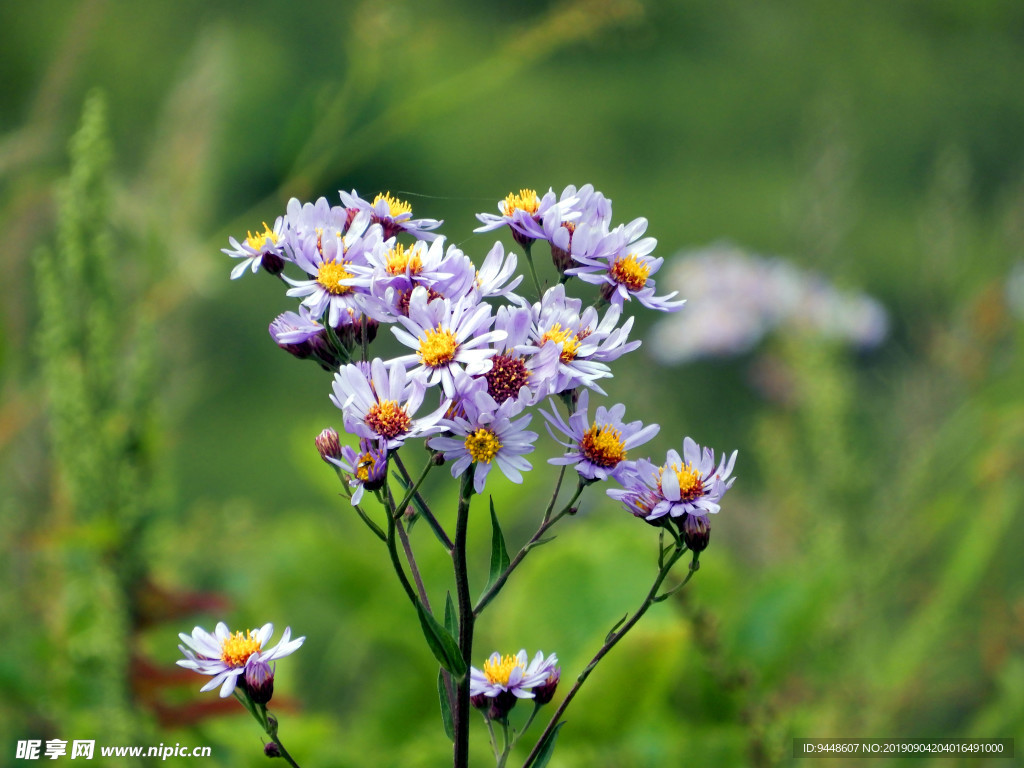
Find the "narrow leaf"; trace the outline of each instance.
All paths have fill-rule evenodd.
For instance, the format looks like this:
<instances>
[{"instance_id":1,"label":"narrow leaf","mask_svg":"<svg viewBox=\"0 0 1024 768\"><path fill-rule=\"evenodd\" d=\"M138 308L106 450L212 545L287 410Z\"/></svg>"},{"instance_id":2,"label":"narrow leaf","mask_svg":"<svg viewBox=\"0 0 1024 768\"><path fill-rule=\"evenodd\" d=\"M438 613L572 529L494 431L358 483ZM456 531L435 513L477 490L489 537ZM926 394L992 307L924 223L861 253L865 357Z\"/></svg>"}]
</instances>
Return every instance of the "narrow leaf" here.
<instances>
[{"instance_id":1,"label":"narrow leaf","mask_svg":"<svg viewBox=\"0 0 1024 768\"><path fill-rule=\"evenodd\" d=\"M538 547L555 540L556 536L550 536L539 540L530 544L528 548L531 549Z\"/></svg>"},{"instance_id":2,"label":"narrow leaf","mask_svg":"<svg viewBox=\"0 0 1024 768\"><path fill-rule=\"evenodd\" d=\"M459 680L467 673L467 667L459 649L458 644L452 634L434 618L432 614L417 600L416 605L423 631L432 652L440 664Z\"/></svg>"},{"instance_id":3,"label":"narrow leaf","mask_svg":"<svg viewBox=\"0 0 1024 768\"><path fill-rule=\"evenodd\" d=\"M490 497L490 511L492 526L492 541L488 589L493 585L509 566L510 560L501 528L494 509L493 497Z\"/></svg>"},{"instance_id":4,"label":"narrow leaf","mask_svg":"<svg viewBox=\"0 0 1024 768\"><path fill-rule=\"evenodd\" d=\"M605 643L607 643L611 640L615 633L623 624L628 618L628 614L626 614L610 629L605 638Z\"/></svg>"},{"instance_id":5,"label":"narrow leaf","mask_svg":"<svg viewBox=\"0 0 1024 768\"><path fill-rule=\"evenodd\" d=\"M444 730L449 740L454 742L454 727L452 711L447 689L445 685L443 670L439 670L438 681L438 690L442 720Z\"/></svg>"},{"instance_id":6,"label":"narrow leaf","mask_svg":"<svg viewBox=\"0 0 1024 768\"><path fill-rule=\"evenodd\" d=\"M445 614L445 627L452 636L456 635L458 631L458 623L457 612L449 590L446 597Z\"/></svg>"},{"instance_id":7,"label":"narrow leaf","mask_svg":"<svg viewBox=\"0 0 1024 768\"><path fill-rule=\"evenodd\" d=\"M564 721L558 723L544 741L540 750L531 768L544 768L549 761L554 751L556 740L560 729L565 724Z\"/></svg>"}]
</instances>

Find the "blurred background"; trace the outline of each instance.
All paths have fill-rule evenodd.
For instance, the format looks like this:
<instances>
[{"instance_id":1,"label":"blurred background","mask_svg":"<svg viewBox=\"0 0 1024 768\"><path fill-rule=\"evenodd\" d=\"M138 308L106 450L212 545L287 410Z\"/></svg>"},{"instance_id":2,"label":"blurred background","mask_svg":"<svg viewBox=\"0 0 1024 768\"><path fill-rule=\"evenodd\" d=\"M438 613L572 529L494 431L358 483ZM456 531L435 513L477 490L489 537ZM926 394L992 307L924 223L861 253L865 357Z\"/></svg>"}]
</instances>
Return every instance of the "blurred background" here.
<instances>
[{"instance_id":1,"label":"blurred background","mask_svg":"<svg viewBox=\"0 0 1024 768\"><path fill-rule=\"evenodd\" d=\"M1024 90L1024 5L1007 2L813 2L581 0L486 5L467 1L140 3L43 1L0 4L0 233L0 488L0 617L6 630L0 662L0 763L11 764L17 739L97 739L97 744L212 745L211 766L263 765L258 729L236 702L197 691L205 679L176 667L178 632L224 620L237 629L270 621L308 637L303 649L278 665L276 705L283 739L302 766L441 766L451 759L437 709L434 661L379 544L358 521L312 442L323 426L341 426L327 374L278 350L266 325L294 303L263 273L232 284L222 246L282 214L288 197L337 199L337 189L398 193L477 260L494 240L471 230L511 190L593 184L613 200L616 224L644 215L666 261L659 283L691 301L670 320L639 310L635 334L645 345L618 366L608 394L663 431L645 450L661 457L687 434L720 452L738 449L737 482L716 519L700 573L680 595L658 606L597 670L569 711L552 767L789 765L794 737L1013 737L1024 748L1024 526L1021 521L1024 456ZM654 534L592 488L553 544L535 551L478 624L478 666L492 649L557 652L571 681L622 614L638 605L656 570ZM554 479L544 435L526 486L489 481L511 549L529 538ZM445 555L424 525L412 532L434 600L449 588ZM475 585L485 581L490 529L483 514L472 520ZM427 492L454 518L454 485L437 474ZM475 764L491 764L483 726L473 732Z\"/></svg>"}]
</instances>

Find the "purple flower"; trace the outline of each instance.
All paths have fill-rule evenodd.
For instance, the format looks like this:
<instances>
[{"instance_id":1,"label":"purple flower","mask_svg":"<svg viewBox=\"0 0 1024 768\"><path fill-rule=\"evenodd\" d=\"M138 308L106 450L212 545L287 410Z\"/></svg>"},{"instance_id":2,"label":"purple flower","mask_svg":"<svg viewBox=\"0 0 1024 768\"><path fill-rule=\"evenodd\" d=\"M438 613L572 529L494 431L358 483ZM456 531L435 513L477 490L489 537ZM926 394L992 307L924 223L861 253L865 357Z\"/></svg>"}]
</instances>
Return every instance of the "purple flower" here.
<instances>
[{"instance_id":1,"label":"purple flower","mask_svg":"<svg viewBox=\"0 0 1024 768\"><path fill-rule=\"evenodd\" d=\"M650 256L657 243L656 239L649 237L639 239L647 227L647 219L639 218L627 225L621 225L611 232L599 238L587 242L585 246L573 252L573 258L581 265L567 270L566 274L578 276L582 281L602 286L602 296L612 304L621 307L624 302L636 298L642 305L655 310L669 312L679 310L686 301L671 301L678 291L662 297L655 296L655 284L652 277L660 268L664 260Z\"/></svg>"},{"instance_id":2,"label":"purple flower","mask_svg":"<svg viewBox=\"0 0 1024 768\"><path fill-rule=\"evenodd\" d=\"M559 216L563 219L572 219L577 217L578 213L571 211L577 200L574 196L563 200L557 200L554 192L550 189L541 199L533 189L523 189L517 194L511 193L497 205L502 215L481 213L475 214L483 226L476 228L473 232L488 232L508 225L511 229L515 240L524 247L531 245L534 240L546 237L542 222L545 216L552 215L550 211L554 207L560 208Z\"/></svg>"},{"instance_id":3,"label":"purple flower","mask_svg":"<svg viewBox=\"0 0 1024 768\"><path fill-rule=\"evenodd\" d=\"M484 303L476 304L470 298L454 301L447 299L428 300L427 290L421 287L414 290L409 305L409 317L398 317L401 327L393 327L392 332L401 343L415 350L415 354L396 358L394 362L401 365L416 364L410 374L422 378L428 387L440 383L446 395L451 398L455 392L453 375L456 370L462 370L469 375L484 373L492 367L489 359L495 352L486 345L506 337L504 331L489 331L492 321L490 305Z\"/></svg>"},{"instance_id":4,"label":"purple flower","mask_svg":"<svg viewBox=\"0 0 1024 768\"><path fill-rule=\"evenodd\" d=\"M366 254L367 267L356 267L355 271L371 275L375 286L411 289L417 285L432 286L437 282L452 276L445 264L444 237L438 237L429 244L419 240L408 247L399 243L393 238L377 243L373 249Z\"/></svg>"},{"instance_id":5,"label":"purple flower","mask_svg":"<svg viewBox=\"0 0 1024 768\"><path fill-rule=\"evenodd\" d=\"M486 391L475 390L461 401L462 416L454 416L441 422L448 432L428 440L428 447L444 452L445 461L454 461L451 472L454 478L463 475L471 465L475 465L474 488L477 493L482 493L490 469L494 463L510 481L522 483L522 472L533 468L522 456L534 450L533 442L539 437L537 433L525 430L532 418L529 414L513 422L524 406L513 399L509 399L499 405Z\"/></svg>"},{"instance_id":6,"label":"purple flower","mask_svg":"<svg viewBox=\"0 0 1024 768\"><path fill-rule=\"evenodd\" d=\"M577 201L571 208L551 207L542 218L544 237L550 244L553 262L558 270L563 273L574 265L573 254L593 236L599 237L603 233L607 233L612 214L611 203L602 193L595 191L592 185L586 184L577 191L571 184L563 190L561 198L567 200L575 197Z\"/></svg>"},{"instance_id":7,"label":"purple flower","mask_svg":"<svg viewBox=\"0 0 1024 768\"><path fill-rule=\"evenodd\" d=\"M312 316L319 319L327 315L327 321L332 327L345 324L356 316L364 314L365 301L363 296L369 283L369 277L359 275L352 268L354 264L365 265L365 252L373 248L382 236L380 226L369 226L369 215L359 214L349 225L345 232L325 230L318 231L294 250L294 262L308 274L309 280L285 279L294 287L287 291L287 296L304 297L303 305L308 307Z\"/></svg>"},{"instance_id":8,"label":"purple flower","mask_svg":"<svg viewBox=\"0 0 1024 768\"><path fill-rule=\"evenodd\" d=\"M566 297L564 285L556 285L546 291L540 302L533 304L532 340L538 348L550 343L560 346L559 367L551 392L558 393L583 385L603 394L603 390L596 384L597 379L612 376L606 363L616 359L640 346L640 341L626 342L634 319L630 317L620 328L615 327L621 315L621 309L613 305L608 308L604 317L599 320L597 310L590 306L580 314L582 300Z\"/></svg>"},{"instance_id":9,"label":"purple flower","mask_svg":"<svg viewBox=\"0 0 1024 768\"><path fill-rule=\"evenodd\" d=\"M515 655L502 655L495 652L484 662L482 670L471 666L470 673L470 696L496 697L507 692L518 699L535 697L532 689L546 681L552 668L557 662L557 657L553 654L545 658L543 652L539 651L530 663L525 648Z\"/></svg>"},{"instance_id":10,"label":"purple flower","mask_svg":"<svg viewBox=\"0 0 1024 768\"><path fill-rule=\"evenodd\" d=\"M359 452L349 446L341 446L339 458L324 456L325 460L335 465L349 476L348 485L354 489L351 498L352 505L360 504L365 490L376 491L384 486L387 476L388 452L386 448L380 448L373 440L361 438Z\"/></svg>"},{"instance_id":11,"label":"purple flower","mask_svg":"<svg viewBox=\"0 0 1024 768\"><path fill-rule=\"evenodd\" d=\"M630 512L650 522L667 515L677 519L684 515L703 516L719 512L721 498L736 480L731 477L737 455L736 450L728 458L723 454L716 468L713 449L703 449L690 438L685 437L682 458L674 449L668 452L665 464L659 467L646 460L639 460L632 474L622 479L624 489L608 489L608 495L622 502ZM646 515L637 514L646 510Z\"/></svg>"},{"instance_id":12,"label":"purple flower","mask_svg":"<svg viewBox=\"0 0 1024 768\"><path fill-rule=\"evenodd\" d=\"M274 648L263 649L273 634L273 625L269 622L258 630L247 630L244 635L240 631L232 634L225 623L218 622L214 635L197 626L190 636L179 632L179 637L188 647L178 645L186 659L176 661L179 665L214 678L200 689L204 692L220 686L220 697L227 697L233 692L239 676L246 672L249 666L261 662L265 663L291 654L304 643L304 636L292 641L290 627L285 629L281 640Z\"/></svg>"},{"instance_id":13,"label":"purple flower","mask_svg":"<svg viewBox=\"0 0 1024 768\"><path fill-rule=\"evenodd\" d=\"M519 301L518 297L512 292L523 280L523 275L516 275L517 258L514 253L505 254L504 247L501 242L497 241L486 256L475 276L474 288L479 298L491 298L501 296L512 301Z\"/></svg>"},{"instance_id":14,"label":"purple flower","mask_svg":"<svg viewBox=\"0 0 1024 768\"><path fill-rule=\"evenodd\" d=\"M559 370L561 348L556 344L546 344L538 346L530 342L531 319L532 314L529 307L503 305L497 309L494 325L495 330L506 332L506 338L495 342L490 370L481 375L487 380L487 393L500 404L511 398L521 399L526 405L533 405L549 393Z\"/></svg>"},{"instance_id":15,"label":"purple flower","mask_svg":"<svg viewBox=\"0 0 1024 768\"><path fill-rule=\"evenodd\" d=\"M230 249L222 249L222 252L233 258L243 259L240 263L234 266L231 272L231 279L237 279L249 268L254 274L262 266L274 275L280 273L284 265L283 243L285 228L285 221L283 217L277 217L273 229L263 222L264 231L255 233L250 232L242 243L229 236Z\"/></svg>"},{"instance_id":16,"label":"purple flower","mask_svg":"<svg viewBox=\"0 0 1024 768\"><path fill-rule=\"evenodd\" d=\"M387 192L377 195L371 203L359 197L354 189L351 193L339 192L342 202L347 209L368 213L371 217L373 223L380 224L384 232L384 239L389 239L401 232L405 232L421 240L432 240L437 236L430 231L436 229L444 222L433 219L413 219L411 205L393 197Z\"/></svg>"},{"instance_id":17,"label":"purple flower","mask_svg":"<svg viewBox=\"0 0 1024 768\"><path fill-rule=\"evenodd\" d=\"M653 438L661 428L656 424L645 426L639 421L624 423L625 405L617 404L610 408L599 406L591 423L588 414L588 404L589 392L585 389L580 396L577 408L566 423L552 404L552 413L541 409L540 414L549 422L548 430L552 437L569 450L563 455L549 460L549 464L573 464L581 477L592 482L612 477L619 480L632 470L635 463L627 460L627 452ZM552 426L568 438L568 442L561 441L552 430Z\"/></svg>"},{"instance_id":18,"label":"purple flower","mask_svg":"<svg viewBox=\"0 0 1024 768\"><path fill-rule=\"evenodd\" d=\"M392 450L402 445L406 439L425 436L441 431L437 423L444 415L451 401L445 401L437 411L418 419L412 417L423 402L425 388L422 382L409 378L404 367L398 364L388 369L380 358L375 358L369 366L350 364L342 367L335 377L331 401L343 411L346 430L360 437L379 442L380 447Z\"/></svg>"}]
</instances>

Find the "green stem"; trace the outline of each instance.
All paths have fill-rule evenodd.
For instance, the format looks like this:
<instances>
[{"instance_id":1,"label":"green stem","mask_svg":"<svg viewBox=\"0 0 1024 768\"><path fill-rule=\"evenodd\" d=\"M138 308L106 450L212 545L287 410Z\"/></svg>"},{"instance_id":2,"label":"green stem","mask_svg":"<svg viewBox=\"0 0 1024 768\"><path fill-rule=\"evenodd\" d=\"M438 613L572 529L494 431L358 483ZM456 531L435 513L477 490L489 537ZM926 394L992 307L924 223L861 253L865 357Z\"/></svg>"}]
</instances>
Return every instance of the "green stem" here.
<instances>
[{"instance_id":1,"label":"green stem","mask_svg":"<svg viewBox=\"0 0 1024 768\"><path fill-rule=\"evenodd\" d=\"M500 591L513 571L517 568L526 556L528 552L540 543L545 533L570 511L586 487L582 480L578 483L575 493L566 505L555 515L551 516L551 504L546 512L541 524L531 538L519 551L507 567L494 582L479 598L474 608L474 615L479 615L486 606Z\"/></svg>"},{"instance_id":2,"label":"green stem","mask_svg":"<svg viewBox=\"0 0 1024 768\"><path fill-rule=\"evenodd\" d=\"M471 465L462 478L457 518L456 536L452 552L459 616L459 646L467 669L471 663L475 618L470 591L466 555L469 512L473 490L473 469ZM470 696L470 677L467 673L458 681L453 716L455 733L454 754L454 768L469 768L469 733L471 709Z\"/></svg>"},{"instance_id":3,"label":"green stem","mask_svg":"<svg viewBox=\"0 0 1024 768\"><path fill-rule=\"evenodd\" d=\"M502 721L503 737L503 750L498 763L497 768L505 768L509 754L510 754L513 744L509 736L509 727L507 718Z\"/></svg>"},{"instance_id":4,"label":"green stem","mask_svg":"<svg viewBox=\"0 0 1024 768\"><path fill-rule=\"evenodd\" d=\"M453 546L451 539L435 517L421 494L417 491L413 498L415 499L422 513L435 534L450 553L451 553ZM394 456L396 464L400 471L406 483L412 486L413 482L411 476L397 452Z\"/></svg>"},{"instance_id":5,"label":"green stem","mask_svg":"<svg viewBox=\"0 0 1024 768\"><path fill-rule=\"evenodd\" d=\"M536 268L532 256L532 243L529 245L523 246L530 273L538 296L538 300L543 296L543 292Z\"/></svg>"},{"instance_id":6,"label":"green stem","mask_svg":"<svg viewBox=\"0 0 1024 768\"><path fill-rule=\"evenodd\" d=\"M268 737L277 747L281 757L285 759L294 768L301 768L284 746L277 734L278 725L276 718L268 714L264 703L256 704L241 686L236 686L233 693L235 697L257 721Z\"/></svg>"},{"instance_id":7,"label":"green stem","mask_svg":"<svg viewBox=\"0 0 1024 768\"><path fill-rule=\"evenodd\" d=\"M579 675L573 687L552 716L522 767L529 768L537 758L542 746L557 726L564 712L596 666L607 654L632 628L655 602L659 601L658 591L674 565L688 550L684 547L677 547L660 568L657 576L650 590L638 609L621 628L610 633L605 642L589 663ZM696 569L691 563L691 570L686 580L671 592L683 586Z\"/></svg>"},{"instance_id":8,"label":"green stem","mask_svg":"<svg viewBox=\"0 0 1024 768\"><path fill-rule=\"evenodd\" d=\"M391 506L378 490L378 497L387 511L388 528L386 542L392 564L402 586L415 607L419 601L416 593L406 575L398 553L396 539L396 522L391 510Z\"/></svg>"},{"instance_id":9,"label":"green stem","mask_svg":"<svg viewBox=\"0 0 1024 768\"><path fill-rule=\"evenodd\" d=\"M412 500L417 494L420 487L434 465L432 459L428 459L418 479L407 492L400 505L395 509L394 514L396 518L401 516L405 511Z\"/></svg>"}]
</instances>

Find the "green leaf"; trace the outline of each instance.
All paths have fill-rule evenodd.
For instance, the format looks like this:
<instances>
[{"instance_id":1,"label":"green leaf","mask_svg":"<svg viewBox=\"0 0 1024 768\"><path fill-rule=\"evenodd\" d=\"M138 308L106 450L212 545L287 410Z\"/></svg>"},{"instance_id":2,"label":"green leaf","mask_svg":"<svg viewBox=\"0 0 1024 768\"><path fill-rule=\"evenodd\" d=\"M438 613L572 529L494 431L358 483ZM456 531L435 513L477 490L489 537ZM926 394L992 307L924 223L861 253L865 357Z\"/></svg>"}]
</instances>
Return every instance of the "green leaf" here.
<instances>
[{"instance_id":1,"label":"green leaf","mask_svg":"<svg viewBox=\"0 0 1024 768\"><path fill-rule=\"evenodd\" d=\"M487 585L489 589L509 566L510 560L501 528L494 509L493 497L490 497L490 511L492 526L492 539L489 581Z\"/></svg>"},{"instance_id":2,"label":"green leaf","mask_svg":"<svg viewBox=\"0 0 1024 768\"><path fill-rule=\"evenodd\" d=\"M605 638L605 643L608 643L612 638L617 630L624 624L628 617L628 614L626 614L610 629Z\"/></svg>"},{"instance_id":3,"label":"green leaf","mask_svg":"<svg viewBox=\"0 0 1024 768\"><path fill-rule=\"evenodd\" d=\"M452 711L447 689L445 685L443 670L439 670L438 679L438 690L442 720L444 730L449 740L454 742L454 725Z\"/></svg>"},{"instance_id":4,"label":"green leaf","mask_svg":"<svg viewBox=\"0 0 1024 768\"><path fill-rule=\"evenodd\" d=\"M423 631L431 651L440 664L459 680L467 673L467 666L462 657L458 644L452 634L434 618L417 599L416 605Z\"/></svg>"},{"instance_id":5,"label":"green leaf","mask_svg":"<svg viewBox=\"0 0 1024 768\"><path fill-rule=\"evenodd\" d=\"M528 550L541 546L555 540L556 536L552 536L548 537L542 538L532 544L528 545Z\"/></svg>"},{"instance_id":6,"label":"green leaf","mask_svg":"<svg viewBox=\"0 0 1024 768\"><path fill-rule=\"evenodd\" d=\"M446 596L445 615L445 627L452 636L456 635L458 631L458 621L457 612L449 590Z\"/></svg>"},{"instance_id":7,"label":"green leaf","mask_svg":"<svg viewBox=\"0 0 1024 768\"><path fill-rule=\"evenodd\" d=\"M559 731L564 724L564 721L558 723L542 743L542 746L538 753L537 757L530 768L544 768L549 761L554 751L555 743Z\"/></svg>"}]
</instances>

